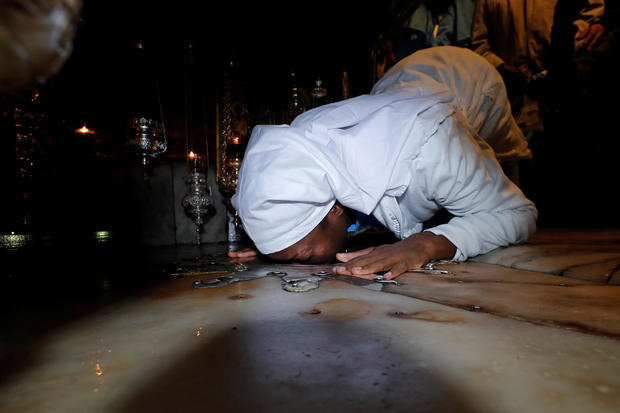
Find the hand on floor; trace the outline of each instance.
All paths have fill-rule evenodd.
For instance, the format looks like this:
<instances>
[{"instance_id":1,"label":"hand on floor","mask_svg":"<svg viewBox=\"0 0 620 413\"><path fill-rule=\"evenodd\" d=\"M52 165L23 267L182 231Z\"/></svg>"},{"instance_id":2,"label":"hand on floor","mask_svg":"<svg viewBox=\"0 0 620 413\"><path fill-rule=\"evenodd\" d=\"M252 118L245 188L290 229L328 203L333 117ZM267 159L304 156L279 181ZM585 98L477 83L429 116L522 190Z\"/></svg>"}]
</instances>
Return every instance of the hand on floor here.
<instances>
[{"instance_id":1,"label":"hand on floor","mask_svg":"<svg viewBox=\"0 0 620 413\"><path fill-rule=\"evenodd\" d=\"M335 256L343 264L336 264L331 271L339 275L351 275L369 279L373 279L376 273L387 271L383 276L387 279L393 279L410 269L420 269L431 260L453 258L457 248L445 237L428 232L420 232L396 243L367 248L362 250L349 253L340 253Z\"/></svg>"},{"instance_id":2,"label":"hand on floor","mask_svg":"<svg viewBox=\"0 0 620 413\"><path fill-rule=\"evenodd\" d=\"M227 255L231 258L230 262L244 262L254 260L259 252L251 248L244 248L236 251L228 251Z\"/></svg>"}]
</instances>

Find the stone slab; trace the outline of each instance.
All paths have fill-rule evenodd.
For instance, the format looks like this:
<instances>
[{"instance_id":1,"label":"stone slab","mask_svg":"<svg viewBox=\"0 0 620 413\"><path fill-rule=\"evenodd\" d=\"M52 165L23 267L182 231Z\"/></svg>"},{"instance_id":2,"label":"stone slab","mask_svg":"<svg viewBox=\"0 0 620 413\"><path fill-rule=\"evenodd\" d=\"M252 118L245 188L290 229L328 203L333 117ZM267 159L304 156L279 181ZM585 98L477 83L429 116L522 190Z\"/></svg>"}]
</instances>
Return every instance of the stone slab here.
<instances>
[{"instance_id":1,"label":"stone slab","mask_svg":"<svg viewBox=\"0 0 620 413\"><path fill-rule=\"evenodd\" d=\"M620 267L620 230L563 230L545 229L539 231L525 244L498 249L477 257L472 258L471 261L499 265L507 267L533 271L537 271L596 282L605 283L609 281L614 270Z\"/></svg>"},{"instance_id":2,"label":"stone slab","mask_svg":"<svg viewBox=\"0 0 620 413\"><path fill-rule=\"evenodd\" d=\"M546 325L552 325L593 334L607 335L620 338L620 287L557 276L534 271L528 271L475 262L467 262L459 264L436 267L450 270L454 275L406 274L398 278L401 286L385 285L384 291L395 293L475 311L486 312L505 317Z\"/></svg>"},{"instance_id":3,"label":"stone slab","mask_svg":"<svg viewBox=\"0 0 620 413\"><path fill-rule=\"evenodd\" d=\"M620 401L620 340L451 307L402 295L372 291L337 280L324 279L320 288L304 294L283 292L280 278L271 276L212 289L191 289L193 275L170 280L48 331L32 335L32 341L18 343L29 352L28 363L0 381L0 410L5 413L28 412L169 412L174 411L261 412L456 412L500 413L545 412L616 412ZM20 347L7 341L0 351L6 354ZM575 287L585 284L570 280Z\"/></svg>"}]
</instances>

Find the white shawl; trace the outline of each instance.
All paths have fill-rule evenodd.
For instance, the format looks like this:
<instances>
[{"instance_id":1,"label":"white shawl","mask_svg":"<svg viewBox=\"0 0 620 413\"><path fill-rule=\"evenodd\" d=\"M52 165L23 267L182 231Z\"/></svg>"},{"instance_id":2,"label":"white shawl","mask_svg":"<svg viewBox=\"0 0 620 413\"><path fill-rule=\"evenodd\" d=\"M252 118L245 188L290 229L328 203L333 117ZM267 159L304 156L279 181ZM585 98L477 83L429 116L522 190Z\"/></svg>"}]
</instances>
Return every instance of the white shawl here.
<instances>
[{"instance_id":1,"label":"white shawl","mask_svg":"<svg viewBox=\"0 0 620 413\"><path fill-rule=\"evenodd\" d=\"M384 195L396 197L404 193L411 180L411 173L406 162L415 158L422 147L446 117L456 109L456 99L450 92L431 93L415 88L404 88L373 95L365 95L316 108L301 115L290 125L254 127L240 170L237 191L232 200L246 231L261 253L267 254L283 250L300 240L316 227L327 214L336 200L345 206L369 215Z\"/></svg>"}]
</instances>

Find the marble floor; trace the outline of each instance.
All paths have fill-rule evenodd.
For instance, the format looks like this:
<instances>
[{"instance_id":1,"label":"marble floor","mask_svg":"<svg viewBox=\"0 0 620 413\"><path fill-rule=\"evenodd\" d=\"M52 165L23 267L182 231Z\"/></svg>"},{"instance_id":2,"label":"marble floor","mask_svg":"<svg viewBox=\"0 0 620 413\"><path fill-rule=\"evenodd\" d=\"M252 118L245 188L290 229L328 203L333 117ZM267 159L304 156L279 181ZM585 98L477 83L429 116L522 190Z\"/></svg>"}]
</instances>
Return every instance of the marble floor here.
<instances>
[{"instance_id":1,"label":"marble floor","mask_svg":"<svg viewBox=\"0 0 620 413\"><path fill-rule=\"evenodd\" d=\"M162 277L122 295L105 288L86 302L64 299L49 307L44 300L35 312L27 305L9 307L1 314L0 359L5 367L0 375L0 412L160 412L183 411L233 412L517 412L619 412L620 400L620 230L575 231L542 230L526 244L498 250L464 263L435 265L448 274L408 273L398 278L399 286L330 275L328 266L278 265L257 260L233 264L225 258L226 245L212 244L153 250L152 259ZM289 292L286 288L311 282L308 292Z\"/></svg>"}]
</instances>

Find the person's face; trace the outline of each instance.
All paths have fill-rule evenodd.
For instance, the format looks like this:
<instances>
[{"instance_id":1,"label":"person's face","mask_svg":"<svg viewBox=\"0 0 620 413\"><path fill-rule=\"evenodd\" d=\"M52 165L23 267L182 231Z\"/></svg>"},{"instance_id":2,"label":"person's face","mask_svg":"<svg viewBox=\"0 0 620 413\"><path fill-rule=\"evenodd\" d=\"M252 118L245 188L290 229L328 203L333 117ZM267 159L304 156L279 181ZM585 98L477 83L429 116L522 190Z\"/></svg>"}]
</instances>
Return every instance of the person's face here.
<instances>
[{"instance_id":1,"label":"person's face","mask_svg":"<svg viewBox=\"0 0 620 413\"><path fill-rule=\"evenodd\" d=\"M343 249L347 239L347 228L351 225L351 221L340 204L335 204L327 215L326 219L318 225L305 237L296 243L281 251L267 255L272 259L279 261L289 261L312 264L316 264L330 262L335 259L335 255Z\"/></svg>"}]
</instances>

